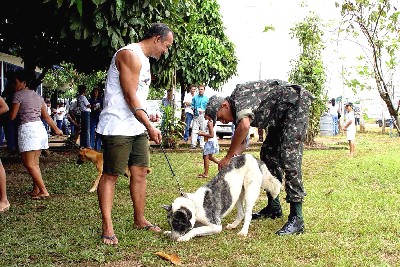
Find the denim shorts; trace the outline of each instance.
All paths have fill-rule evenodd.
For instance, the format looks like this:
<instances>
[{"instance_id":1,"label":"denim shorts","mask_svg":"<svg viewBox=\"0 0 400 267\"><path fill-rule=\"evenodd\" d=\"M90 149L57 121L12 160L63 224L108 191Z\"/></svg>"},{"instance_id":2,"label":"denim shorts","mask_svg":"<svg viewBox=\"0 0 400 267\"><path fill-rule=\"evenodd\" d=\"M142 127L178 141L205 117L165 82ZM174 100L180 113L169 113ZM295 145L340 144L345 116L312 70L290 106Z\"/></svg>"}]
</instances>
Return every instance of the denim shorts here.
<instances>
[{"instance_id":1,"label":"denim shorts","mask_svg":"<svg viewBox=\"0 0 400 267\"><path fill-rule=\"evenodd\" d=\"M111 175L120 175L124 174L126 166L132 166L149 167L150 163L149 141L148 136L146 133L140 135L134 136L112 136L102 135L103 153L103 157L104 161L103 166L103 173Z\"/></svg>"}]
</instances>

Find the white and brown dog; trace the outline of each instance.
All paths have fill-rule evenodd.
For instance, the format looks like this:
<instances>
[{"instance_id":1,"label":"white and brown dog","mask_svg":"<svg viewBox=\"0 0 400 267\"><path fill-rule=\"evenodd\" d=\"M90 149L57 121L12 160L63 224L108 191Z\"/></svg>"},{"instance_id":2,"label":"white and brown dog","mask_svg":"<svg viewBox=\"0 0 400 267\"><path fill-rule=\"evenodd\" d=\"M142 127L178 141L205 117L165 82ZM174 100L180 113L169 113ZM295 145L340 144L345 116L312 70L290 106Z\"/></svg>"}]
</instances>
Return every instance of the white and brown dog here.
<instances>
[{"instance_id":1,"label":"white and brown dog","mask_svg":"<svg viewBox=\"0 0 400 267\"><path fill-rule=\"evenodd\" d=\"M281 188L281 183L276 177L272 176L265 164L261 161L256 159L250 154L237 156L233 158L228 166L219 172L216 177L193 193L189 193L184 197L177 197L172 204L163 207L168 211L167 219L171 227L171 231L164 232L173 239L179 241L187 241L196 236L202 236L220 233L222 230L222 218L229 214L236 204L237 210L237 216L234 222L227 225L227 229L235 229L241 222L244 217L244 223L242 228L238 235L243 236L247 236L252 214L253 207L260 193L260 189L264 189L271 194L274 198L278 196Z\"/></svg>"}]
</instances>

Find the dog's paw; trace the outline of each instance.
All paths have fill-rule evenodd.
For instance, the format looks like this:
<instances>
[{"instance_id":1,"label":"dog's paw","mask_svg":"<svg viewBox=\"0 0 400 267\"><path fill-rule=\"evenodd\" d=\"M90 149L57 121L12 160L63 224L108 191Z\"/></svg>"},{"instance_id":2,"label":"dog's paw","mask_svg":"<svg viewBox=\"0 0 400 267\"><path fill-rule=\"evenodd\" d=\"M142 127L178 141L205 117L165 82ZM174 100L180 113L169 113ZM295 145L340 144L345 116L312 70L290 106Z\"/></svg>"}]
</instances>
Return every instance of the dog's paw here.
<instances>
[{"instance_id":1,"label":"dog's paw","mask_svg":"<svg viewBox=\"0 0 400 267\"><path fill-rule=\"evenodd\" d=\"M240 230L242 231L238 232L237 236L238 234L238 236L247 237L248 233L248 231Z\"/></svg>"},{"instance_id":2,"label":"dog's paw","mask_svg":"<svg viewBox=\"0 0 400 267\"><path fill-rule=\"evenodd\" d=\"M93 188L89 190L90 193L94 193L93 192L97 191L97 188Z\"/></svg>"},{"instance_id":3,"label":"dog's paw","mask_svg":"<svg viewBox=\"0 0 400 267\"><path fill-rule=\"evenodd\" d=\"M173 236L172 235L171 231L164 231L163 234L168 236L169 237Z\"/></svg>"},{"instance_id":4,"label":"dog's paw","mask_svg":"<svg viewBox=\"0 0 400 267\"><path fill-rule=\"evenodd\" d=\"M232 224L228 224L226 227L226 229L231 230L236 228L236 224L235 226L232 222Z\"/></svg>"},{"instance_id":5,"label":"dog's paw","mask_svg":"<svg viewBox=\"0 0 400 267\"><path fill-rule=\"evenodd\" d=\"M190 236L186 235L180 237L175 241L182 242L188 241L192 238Z\"/></svg>"}]
</instances>

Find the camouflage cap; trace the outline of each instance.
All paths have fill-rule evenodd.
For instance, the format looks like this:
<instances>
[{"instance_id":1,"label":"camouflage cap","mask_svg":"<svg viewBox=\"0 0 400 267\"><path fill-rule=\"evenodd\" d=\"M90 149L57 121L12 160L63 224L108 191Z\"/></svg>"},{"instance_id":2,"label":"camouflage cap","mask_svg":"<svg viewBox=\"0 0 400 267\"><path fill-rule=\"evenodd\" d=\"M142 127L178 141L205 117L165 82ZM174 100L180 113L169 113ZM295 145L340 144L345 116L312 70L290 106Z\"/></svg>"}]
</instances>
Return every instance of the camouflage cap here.
<instances>
[{"instance_id":1,"label":"camouflage cap","mask_svg":"<svg viewBox=\"0 0 400 267\"><path fill-rule=\"evenodd\" d=\"M204 114L208 116L213 120L214 126L217 119L217 112L220 106L224 100L226 98L218 96L214 95L215 96L210 97Z\"/></svg>"}]
</instances>

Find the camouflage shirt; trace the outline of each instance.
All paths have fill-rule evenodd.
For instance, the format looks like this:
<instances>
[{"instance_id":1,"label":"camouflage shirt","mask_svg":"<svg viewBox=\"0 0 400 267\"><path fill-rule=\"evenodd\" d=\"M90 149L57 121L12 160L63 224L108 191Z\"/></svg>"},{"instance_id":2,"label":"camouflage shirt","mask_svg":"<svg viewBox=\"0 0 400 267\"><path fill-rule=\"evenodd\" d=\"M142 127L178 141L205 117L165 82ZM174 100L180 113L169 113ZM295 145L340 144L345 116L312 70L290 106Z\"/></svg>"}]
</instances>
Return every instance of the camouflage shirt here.
<instances>
[{"instance_id":1,"label":"camouflage shirt","mask_svg":"<svg viewBox=\"0 0 400 267\"><path fill-rule=\"evenodd\" d=\"M300 86L276 79L270 79L266 80L262 80L238 84L232 94L227 99L231 106L234 118L234 123L237 124L245 117L249 117L252 127L266 128L270 125L276 125L277 121L282 117L289 106L296 105L300 98L305 94L308 96L312 97L311 94Z\"/></svg>"}]
</instances>

